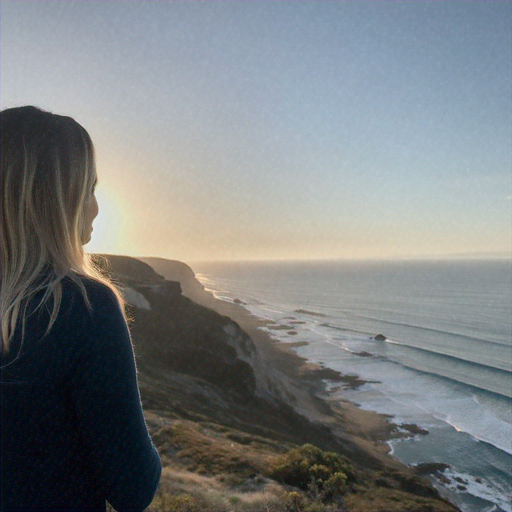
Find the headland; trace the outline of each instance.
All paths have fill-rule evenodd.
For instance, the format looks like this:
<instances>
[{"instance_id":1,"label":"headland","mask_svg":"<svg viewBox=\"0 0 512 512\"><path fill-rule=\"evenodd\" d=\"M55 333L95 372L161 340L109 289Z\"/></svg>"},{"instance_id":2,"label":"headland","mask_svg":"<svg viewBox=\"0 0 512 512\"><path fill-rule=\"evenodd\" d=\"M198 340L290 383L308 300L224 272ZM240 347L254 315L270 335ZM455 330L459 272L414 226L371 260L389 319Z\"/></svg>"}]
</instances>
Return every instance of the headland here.
<instances>
[{"instance_id":1,"label":"headland","mask_svg":"<svg viewBox=\"0 0 512 512\"><path fill-rule=\"evenodd\" d=\"M365 382L352 375L343 375L322 366L310 363L297 355L290 344L278 344L264 327L275 327L252 315L241 304L217 300L196 279L191 268L180 262L156 258L134 258L106 255L105 267L124 289L132 319L132 333L139 371L139 381L146 419L164 466L162 481L150 511L174 510L181 511L315 511L457 511L456 507L441 497L425 475L444 468L410 468L391 457L385 441L400 436L423 435L412 427L395 425L390 417L362 410L349 401L331 401L326 391L326 381L335 382L340 386L357 386Z\"/></svg>"}]
</instances>

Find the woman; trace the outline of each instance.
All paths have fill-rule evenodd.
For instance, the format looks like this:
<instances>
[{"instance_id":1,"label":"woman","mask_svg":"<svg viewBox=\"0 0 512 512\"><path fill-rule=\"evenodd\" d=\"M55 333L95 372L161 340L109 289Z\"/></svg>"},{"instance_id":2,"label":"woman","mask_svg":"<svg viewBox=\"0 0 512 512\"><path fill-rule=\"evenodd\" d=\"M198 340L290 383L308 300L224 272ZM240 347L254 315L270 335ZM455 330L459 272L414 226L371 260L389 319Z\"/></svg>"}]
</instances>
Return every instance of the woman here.
<instances>
[{"instance_id":1,"label":"woman","mask_svg":"<svg viewBox=\"0 0 512 512\"><path fill-rule=\"evenodd\" d=\"M132 347L123 311L123 301L115 287L95 269L82 247L90 240L93 221L99 211L94 192L97 181L92 142L84 128L71 118L55 115L33 107L21 107L1 111L2 228L1 237L1 319L2 341L1 380L1 510L71 510L106 511L106 500L117 510L143 510L151 501L159 481L161 469L160 459L148 433L141 407Z\"/></svg>"}]
</instances>

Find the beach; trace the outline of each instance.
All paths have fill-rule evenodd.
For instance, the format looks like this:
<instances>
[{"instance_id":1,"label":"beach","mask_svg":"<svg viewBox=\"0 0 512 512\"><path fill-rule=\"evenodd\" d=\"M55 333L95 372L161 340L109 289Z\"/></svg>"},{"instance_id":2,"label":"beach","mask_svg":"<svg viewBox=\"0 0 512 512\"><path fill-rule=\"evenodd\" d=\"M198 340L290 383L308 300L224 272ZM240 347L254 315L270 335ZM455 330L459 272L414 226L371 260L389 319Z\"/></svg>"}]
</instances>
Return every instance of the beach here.
<instances>
[{"instance_id":1,"label":"beach","mask_svg":"<svg viewBox=\"0 0 512 512\"><path fill-rule=\"evenodd\" d=\"M393 437L394 426L390 422L390 418L385 415L360 409L351 402L345 401L338 405L339 417L332 418L332 410L326 409L324 400L328 398L323 381L327 378L332 382L339 382L342 386L350 387L354 385L353 378L332 371L326 375L325 368L317 364L312 363L297 355L291 345L278 343L267 331L267 327L276 327L253 315L241 305L216 299L213 295L200 287L182 282L183 293L196 302L234 320L253 340L266 364L277 368L288 378L281 381L288 386L289 392L295 397L294 408L312 421L322 422L335 430L342 438L348 434L359 444L380 459L385 457L388 463L393 464L393 459L387 457L390 451L389 446L382 442ZM337 424L341 416L343 420L343 429Z\"/></svg>"}]
</instances>

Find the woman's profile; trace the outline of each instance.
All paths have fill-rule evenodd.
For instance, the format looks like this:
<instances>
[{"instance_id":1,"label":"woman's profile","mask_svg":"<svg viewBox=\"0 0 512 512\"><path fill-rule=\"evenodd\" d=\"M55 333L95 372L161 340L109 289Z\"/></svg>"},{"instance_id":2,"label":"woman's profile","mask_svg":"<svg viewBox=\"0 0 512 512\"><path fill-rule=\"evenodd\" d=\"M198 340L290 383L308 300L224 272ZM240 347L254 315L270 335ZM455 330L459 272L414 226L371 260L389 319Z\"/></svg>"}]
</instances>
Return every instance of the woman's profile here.
<instances>
[{"instance_id":1,"label":"woman's profile","mask_svg":"<svg viewBox=\"0 0 512 512\"><path fill-rule=\"evenodd\" d=\"M1 510L73 510L106 511L106 500L117 510L143 510L151 502L160 478L161 463L146 426L142 411L132 345L123 312L123 301L118 291L92 264L83 247L91 238L92 222L99 211L94 192L97 183L93 146L87 131L73 119L28 106L8 109L1 112L2 229L1 234L1 324L2 340L1 363Z\"/></svg>"}]
</instances>

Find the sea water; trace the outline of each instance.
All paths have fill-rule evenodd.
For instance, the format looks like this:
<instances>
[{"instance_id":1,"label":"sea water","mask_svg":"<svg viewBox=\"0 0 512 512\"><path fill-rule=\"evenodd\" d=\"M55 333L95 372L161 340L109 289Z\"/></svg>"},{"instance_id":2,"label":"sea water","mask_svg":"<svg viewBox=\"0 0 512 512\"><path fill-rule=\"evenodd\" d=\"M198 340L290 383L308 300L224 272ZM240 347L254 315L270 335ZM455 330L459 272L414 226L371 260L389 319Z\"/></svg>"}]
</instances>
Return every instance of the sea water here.
<instances>
[{"instance_id":1,"label":"sea water","mask_svg":"<svg viewBox=\"0 0 512 512\"><path fill-rule=\"evenodd\" d=\"M272 322L266 328L276 340L286 343L301 342L296 349L300 355L346 374L357 375L368 382L355 390L341 389L339 385L331 385L332 396L354 401L363 408L393 415L396 423L414 423L427 430L428 434L390 442L393 455L409 465L430 462L443 462L451 466L443 475L449 479L435 483L441 492L465 511L511 511L512 420L511 339L511 266L509 260L454 260L448 261L352 262L340 261L308 262L255 262L199 263L192 266L199 280L221 300L242 302L252 314ZM377 334L385 335L386 340L375 340Z\"/></svg>"}]
</instances>

